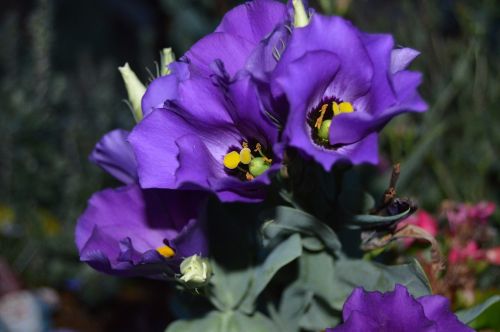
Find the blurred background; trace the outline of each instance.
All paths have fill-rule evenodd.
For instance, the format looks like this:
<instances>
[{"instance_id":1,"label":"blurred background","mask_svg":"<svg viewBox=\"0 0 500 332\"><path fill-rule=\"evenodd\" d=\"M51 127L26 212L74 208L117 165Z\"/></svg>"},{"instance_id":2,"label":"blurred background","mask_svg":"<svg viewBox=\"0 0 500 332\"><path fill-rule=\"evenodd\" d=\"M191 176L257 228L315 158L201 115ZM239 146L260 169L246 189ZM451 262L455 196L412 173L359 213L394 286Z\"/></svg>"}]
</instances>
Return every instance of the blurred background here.
<instances>
[{"instance_id":1,"label":"blurred background","mask_svg":"<svg viewBox=\"0 0 500 332\"><path fill-rule=\"evenodd\" d=\"M172 47L178 58L197 40L214 29L226 11L243 1L217 0L21 0L2 0L0 7L0 296L16 291L25 295L16 301L30 303L47 328L66 328L78 331L163 331L170 319L168 293L174 291L167 285L152 281L119 279L98 274L79 262L73 240L75 223L92 192L119 184L88 161L88 155L99 138L112 128L132 128L133 119L125 102L126 92L117 69L127 61L144 82L149 81L162 47ZM401 0L318 0L309 2L319 12L345 16L364 31L393 33L398 44L420 50L422 54L411 67L424 73L424 82L420 91L431 107L425 115L405 115L388 125L382 134L381 152L384 165L402 162L402 172L398 186L400 195L413 197L427 210L438 216L445 200L459 202L500 201L500 56L500 3L496 0ZM498 210L488 221L495 235L500 221ZM497 267L490 275L489 285L499 284ZM0 315L7 310L0 302Z\"/></svg>"}]
</instances>

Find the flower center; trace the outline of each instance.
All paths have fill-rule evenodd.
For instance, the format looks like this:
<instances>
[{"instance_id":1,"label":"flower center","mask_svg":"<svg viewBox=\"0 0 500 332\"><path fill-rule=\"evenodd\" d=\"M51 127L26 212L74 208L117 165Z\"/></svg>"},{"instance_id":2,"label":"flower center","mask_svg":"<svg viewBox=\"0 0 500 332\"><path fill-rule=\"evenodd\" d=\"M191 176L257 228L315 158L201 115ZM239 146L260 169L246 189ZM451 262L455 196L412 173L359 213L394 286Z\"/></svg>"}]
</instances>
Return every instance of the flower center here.
<instances>
[{"instance_id":1,"label":"flower center","mask_svg":"<svg viewBox=\"0 0 500 332\"><path fill-rule=\"evenodd\" d=\"M243 142L241 150L236 149L229 152L224 156L223 162L225 169L229 174L237 177L243 180L251 181L252 180L266 171L271 166L272 160L266 156L260 143L256 143L253 150L249 146L249 142Z\"/></svg>"},{"instance_id":2,"label":"flower center","mask_svg":"<svg viewBox=\"0 0 500 332\"><path fill-rule=\"evenodd\" d=\"M343 113L350 113L355 111L353 105L349 102L341 101L336 98L330 98L321 103L309 113L307 121L311 129L311 135L313 140L316 144L329 149L334 149L335 147L329 143L329 133L331 129L331 124L333 117Z\"/></svg>"}]
</instances>

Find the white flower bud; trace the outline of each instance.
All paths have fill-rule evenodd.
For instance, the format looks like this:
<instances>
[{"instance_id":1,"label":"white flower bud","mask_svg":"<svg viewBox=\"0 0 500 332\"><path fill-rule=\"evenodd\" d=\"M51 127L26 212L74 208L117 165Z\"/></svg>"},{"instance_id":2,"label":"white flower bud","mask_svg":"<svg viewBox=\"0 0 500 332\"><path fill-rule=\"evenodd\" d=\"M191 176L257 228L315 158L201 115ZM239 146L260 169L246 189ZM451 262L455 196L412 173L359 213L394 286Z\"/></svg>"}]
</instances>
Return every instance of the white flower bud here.
<instances>
[{"instance_id":1,"label":"white flower bud","mask_svg":"<svg viewBox=\"0 0 500 332\"><path fill-rule=\"evenodd\" d=\"M180 266L181 276L179 279L186 283L186 285L190 287L197 288L201 287L207 284L210 279L212 274L212 270L208 260L197 255L193 255L183 260Z\"/></svg>"},{"instance_id":2,"label":"white flower bud","mask_svg":"<svg viewBox=\"0 0 500 332\"><path fill-rule=\"evenodd\" d=\"M306 27L309 23L309 16L302 2L302 0L293 0L292 2L294 9L294 26L297 28Z\"/></svg>"},{"instance_id":3,"label":"white flower bud","mask_svg":"<svg viewBox=\"0 0 500 332\"><path fill-rule=\"evenodd\" d=\"M144 94L146 90L145 86L143 85L136 75L131 69L128 63L125 63L125 65L118 68L122 76L128 95L128 100L129 100L133 115L136 122L140 122L143 116L141 106L141 101Z\"/></svg>"},{"instance_id":4,"label":"white flower bud","mask_svg":"<svg viewBox=\"0 0 500 332\"><path fill-rule=\"evenodd\" d=\"M164 48L161 52L161 76L164 76L170 74L170 71L168 67L169 64L175 61L175 55L172 50L171 48Z\"/></svg>"}]
</instances>

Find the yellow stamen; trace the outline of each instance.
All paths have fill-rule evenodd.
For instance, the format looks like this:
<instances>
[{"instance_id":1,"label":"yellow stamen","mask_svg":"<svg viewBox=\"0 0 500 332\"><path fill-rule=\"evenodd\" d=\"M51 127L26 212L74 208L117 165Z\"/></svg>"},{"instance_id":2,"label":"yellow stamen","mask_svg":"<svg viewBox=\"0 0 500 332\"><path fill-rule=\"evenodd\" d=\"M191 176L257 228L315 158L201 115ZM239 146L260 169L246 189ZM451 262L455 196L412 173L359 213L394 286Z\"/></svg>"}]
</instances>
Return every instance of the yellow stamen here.
<instances>
[{"instance_id":1,"label":"yellow stamen","mask_svg":"<svg viewBox=\"0 0 500 332\"><path fill-rule=\"evenodd\" d=\"M334 114L334 116L336 116L341 113L339 106L336 102L333 102L332 105L333 110Z\"/></svg>"},{"instance_id":2,"label":"yellow stamen","mask_svg":"<svg viewBox=\"0 0 500 332\"><path fill-rule=\"evenodd\" d=\"M243 146L245 147L240 151L239 155L240 157L240 162L246 165L249 164L252 158L251 150L247 147L246 148L244 144Z\"/></svg>"},{"instance_id":3,"label":"yellow stamen","mask_svg":"<svg viewBox=\"0 0 500 332\"><path fill-rule=\"evenodd\" d=\"M315 124L315 128L320 128L323 121L323 118L328 108L328 104L323 104L321 108L319 117L317 119Z\"/></svg>"},{"instance_id":4,"label":"yellow stamen","mask_svg":"<svg viewBox=\"0 0 500 332\"><path fill-rule=\"evenodd\" d=\"M175 254L174 250L170 247L166 245L161 247L160 247L156 249L157 252L164 257L167 258L173 257Z\"/></svg>"},{"instance_id":5,"label":"yellow stamen","mask_svg":"<svg viewBox=\"0 0 500 332\"><path fill-rule=\"evenodd\" d=\"M353 105L349 102L343 102L339 104L340 112L341 113L350 113L354 111Z\"/></svg>"},{"instance_id":6,"label":"yellow stamen","mask_svg":"<svg viewBox=\"0 0 500 332\"><path fill-rule=\"evenodd\" d=\"M243 142L242 145L243 148L248 148L248 142Z\"/></svg>"},{"instance_id":7,"label":"yellow stamen","mask_svg":"<svg viewBox=\"0 0 500 332\"><path fill-rule=\"evenodd\" d=\"M254 178L255 177L248 172L246 172L246 179L249 181L253 180Z\"/></svg>"},{"instance_id":8,"label":"yellow stamen","mask_svg":"<svg viewBox=\"0 0 500 332\"><path fill-rule=\"evenodd\" d=\"M238 165L240 162L240 154L236 151L232 151L224 156L224 158L223 162L224 166L230 169L234 169L238 167Z\"/></svg>"}]
</instances>

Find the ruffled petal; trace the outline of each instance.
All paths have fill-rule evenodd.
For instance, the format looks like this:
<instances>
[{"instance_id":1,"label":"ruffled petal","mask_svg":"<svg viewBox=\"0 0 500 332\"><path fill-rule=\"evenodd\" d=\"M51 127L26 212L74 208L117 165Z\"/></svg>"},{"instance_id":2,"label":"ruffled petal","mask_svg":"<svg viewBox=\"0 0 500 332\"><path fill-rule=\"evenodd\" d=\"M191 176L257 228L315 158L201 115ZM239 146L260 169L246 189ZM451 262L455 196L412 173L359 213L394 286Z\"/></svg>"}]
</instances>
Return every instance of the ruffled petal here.
<instances>
[{"instance_id":1,"label":"ruffled petal","mask_svg":"<svg viewBox=\"0 0 500 332\"><path fill-rule=\"evenodd\" d=\"M406 69L409 65L420 53L416 50L409 48L400 48L392 50L391 56L390 73L393 74Z\"/></svg>"},{"instance_id":2,"label":"ruffled petal","mask_svg":"<svg viewBox=\"0 0 500 332\"><path fill-rule=\"evenodd\" d=\"M137 165L132 148L127 141L127 138L130 132L120 129L116 129L103 136L89 156L90 161L96 164L120 181L126 184L137 183Z\"/></svg>"},{"instance_id":3,"label":"ruffled petal","mask_svg":"<svg viewBox=\"0 0 500 332\"><path fill-rule=\"evenodd\" d=\"M210 67L215 60L219 59L224 63L228 72L232 77L238 71L244 67L246 60L254 47L254 44L241 37L222 32L216 32L206 36L196 43L192 47L181 59L186 61L192 65L198 67L208 75L211 73Z\"/></svg>"},{"instance_id":4,"label":"ruffled petal","mask_svg":"<svg viewBox=\"0 0 500 332\"><path fill-rule=\"evenodd\" d=\"M222 161L230 146L240 146L241 136L229 126L215 125L205 122L202 116L196 117L184 110L157 109L135 127L129 138L137 158L140 183L143 188L160 188L177 189L180 183L184 183L183 179L189 178L189 167L197 168L201 165L210 170L212 166L204 164L208 160L220 160L221 171L223 167ZM191 163L181 166L179 158L179 139L192 135L199 137L198 143L205 144L205 148L197 146L191 150L187 148L183 150L183 157ZM206 180L193 173L193 179L203 181L196 183L202 187L206 186ZM183 176L181 180L176 177L180 166L188 167L188 170L181 170L179 174ZM190 156L185 155L192 152Z\"/></svg>"},{"instance_id":5,"label":"ruffled petal","mask_svg":"<svg viewBox=\"0 0 500 332\"><path fill-rule=\"evenodd\" d=\"M405 331L409 326L416 331L429 332L436 331L436 325L425 316L423 308L408 292L406 288L400 285L396 285L394 291L385 293L376 292L367 292L360 288L355 289L345 303L343 309L343 318L346 322L354 312L359 312L368 317L376 321L378 327L383 327L389 331Z\"/></svg>"},{"instance_id":6,"label":"ruffled petal","mask_svg":"<svg viewBox=\"0 0 500 332\"><path fill-rule=\"evenodd\" d=\"M171 74L164 76L160 77L154 80L149 84L145 93L142 99L142 107L143 115L146 116L153 111L153 109L157 107L161 107L167 100L173 100L177 98L177 88L179 81L176 75Z\"/></svg>"},{"instance_id":7,"label":"ruffled petal","mask_svg":"<svg viewBox=\"0 0 500 332\"><path fill-rule=\"evenodd\" d=\"M255 0L238 6L226 13L221 22L215 31L229 33L241 37L254 44L258 43L274 29L276 25L288 18L286 6L278 1L266 0Z\"/></svg>"},{"instance_id":8,"label":"ruffled petal","mask_svg":"<svg viewBox=\"0 0 500 332\"><path fill-rule=\"evenodd\" d=\"M437 324L437 331L440 332L452 331L461 332L470 332L475 331L458 320L457 316L451 311L450 304L447 298L437 295L430 295L418 298L417 301L421 304L424 309L425 314L427 318L433 321Z\"/></svg>"}]
</instances>

